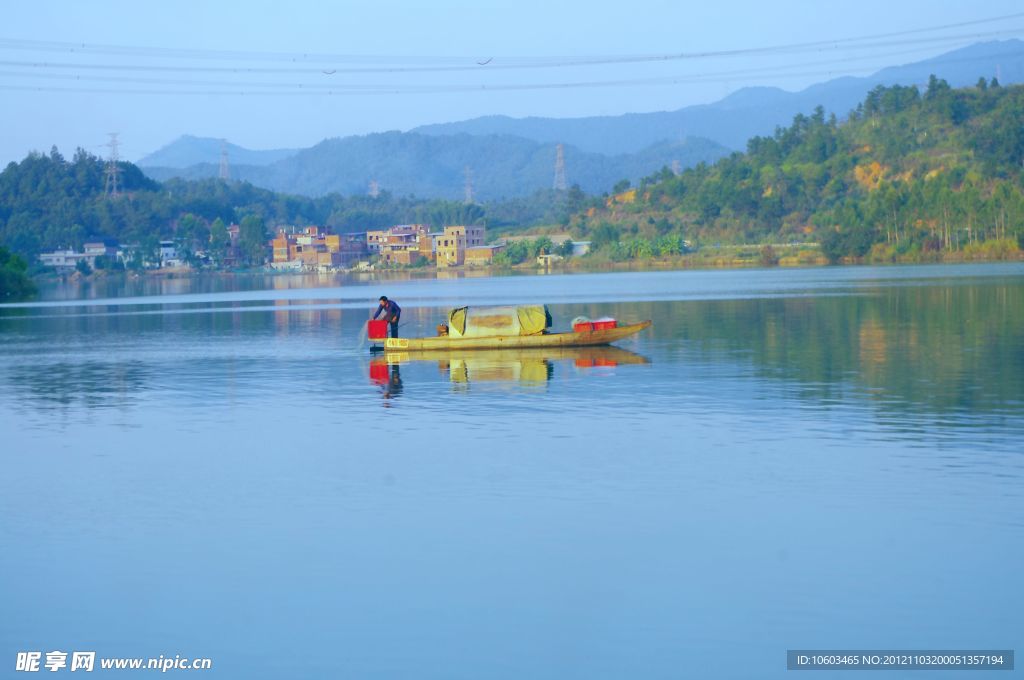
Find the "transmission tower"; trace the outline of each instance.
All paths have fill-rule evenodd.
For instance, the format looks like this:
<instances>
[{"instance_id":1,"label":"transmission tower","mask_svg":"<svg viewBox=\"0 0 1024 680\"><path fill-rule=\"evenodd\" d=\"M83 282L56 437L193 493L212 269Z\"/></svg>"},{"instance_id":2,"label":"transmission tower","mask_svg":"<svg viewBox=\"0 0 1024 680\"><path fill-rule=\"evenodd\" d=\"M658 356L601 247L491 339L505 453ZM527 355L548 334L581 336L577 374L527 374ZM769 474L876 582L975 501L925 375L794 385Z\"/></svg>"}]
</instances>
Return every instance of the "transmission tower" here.
<instances>
[{"instance_id":1,"label":"transmission tower","mask_svg":"<svg viewBox=\"0 0 1024 680\"><path fill-rule=\"evenodd\" d=\"M553 188L557 191L565 191L567 188L567 183L565 169L564 149L563 144L559 143L556 147L556 155Z\"/></svg>"},{"instance_id":2,"label":"transmission tower","mask_svg":"<svg viewBox=\"0 0 1024 680\"><path fill-rule=\"evenodd\" d=\"M380 189L377 180L374 179L369 182L369 196L376 199L380 193Z\"/></svg>"},{"instance_id":3,"label":"transmission tower","mask_svg":"<svg viewBox=\"0 0 1024 680\"><path fill-rule=\"evenodd\" d=\"M222 180L226 181L230 179L228 156L228 149L226 140L222 139L220 146L220 155L219 178Z\"/></svg>"},{"instance_id":4,"label":"transmission tower","mask_svg":"<svg viewBox=\"0 0 1024 680\"><path fill-rule=\"evenodd\" d=\"M109 133L110 139L107 145L110 149L110 153L107 165L105 171L105 186L104 193L111 198L115 198L119 196L120 192L120 177L121 169L119 165L118 133Z\"/></svg>"},{"instance_id":5,"label":"transmission tower","mask_svg":"<svg viewBox=\"0 0 1024 680\"><path fill-rule=\"evenodd\" d=\"M671 166L671 170L675 176L679 176L681 173L681 162L677 159L672 161Z\"/></svg>"},{"instance_id":6,"label":"transmission tower","mask_svg":"<svg viewBox=\"0 0 1024 680\"><path fill-rule=\"evenodd\" d=\"M468 205L475 203L474 196L473 177L471 168L468 165L464 167L465 184L464 187L464 203Z\"/></svg>"}]
</instances>

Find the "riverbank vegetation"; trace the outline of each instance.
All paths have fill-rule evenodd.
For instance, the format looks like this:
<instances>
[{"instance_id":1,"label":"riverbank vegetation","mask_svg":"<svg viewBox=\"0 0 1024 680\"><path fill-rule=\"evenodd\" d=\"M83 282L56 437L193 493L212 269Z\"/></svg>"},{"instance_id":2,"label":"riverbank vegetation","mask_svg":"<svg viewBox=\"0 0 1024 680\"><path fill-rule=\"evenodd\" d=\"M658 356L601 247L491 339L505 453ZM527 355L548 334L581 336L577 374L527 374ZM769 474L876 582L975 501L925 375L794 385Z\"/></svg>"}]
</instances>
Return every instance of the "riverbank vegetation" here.
<instances>
[{"instance_id":1,"label":"riverbank vegetation","mask_svg":"<svg viewBox=\"0 0 1024 680\"><path fill-rule=\"evenodd\" d=\"M18 254L12 254L6 247L0 246L0 301L9 302L23 300L33 295L36 289L34 284L27 274L27 264Z\"/></svg>"},{"instance_id":2,"label":"riverbank vegetation","mask_svg":"<svg viewBox=\"0 0 1024 680\"><path fill-rule=\"evenodd\" d=\"M477 223L484 219L484 208L453 201L396 198L383 191L378 197L332 195L315 198L279 194L244 183L219 180L188 181L173 179L160 184L148 178L132 163L122 162L117 165L119 194L113 197L107 190L107 163L80 148L69 162L54 147L49 154L34 153L0 171L0 243L32 262L40 252L61 248L79 249L88 241L114 240L123 243L154 244L163 239L175 239L183 250L209 250L225 238L227 224L244 225L247 217L259 220L265 231L258 236L267 238L280 226L322 225L342 234L404 223L445 224Z\"/></svg>"},{"instance_id":3,"label":"riverbank vegetation","mask_svg":"<svg viewBox=\"0 0 1024 680\"><path fill-rule=\"evenodd\" d=\"M600 202L591 201L568 220L577 237L592 239L595 253L606 251L610 260L650 256L663 238L682 236L697 244L814 243L829 261L963 261L1020 257L1024 238L1024 186L1021 179L1024 160L1024 86L1005 87L982 79L972 88L954 89L933 76L923 94L914 86L876 87L842 124L819 107L810 116L798 115L790 127L778 129L773 136L750 139L746 153L737 153L712 165L700 165L676 175L666 168L631 188L625 181Z\"/></svg>"}]
</instances>

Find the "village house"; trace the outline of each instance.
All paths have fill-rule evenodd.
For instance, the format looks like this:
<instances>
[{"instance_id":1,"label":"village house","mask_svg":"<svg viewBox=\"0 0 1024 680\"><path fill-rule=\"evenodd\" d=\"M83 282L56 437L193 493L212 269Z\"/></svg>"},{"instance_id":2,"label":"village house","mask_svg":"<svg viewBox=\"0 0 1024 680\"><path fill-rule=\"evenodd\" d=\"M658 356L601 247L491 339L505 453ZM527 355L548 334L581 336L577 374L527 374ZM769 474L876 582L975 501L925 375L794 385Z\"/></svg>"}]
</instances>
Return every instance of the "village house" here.
<instances>
[{"instance_id":1,"label":"village house","mask_svg":"<svg viewBox=\"0 0 1024 680\"><path fill-rule=\"evenodd\" d=\"M84 253L79 253L71 249L60 249L47 253L41 253L39 256L40 263L44 266L58 269L69 268L73 269L77 264L81 260L85 257Z\"/></svg>"},{"instance_id":2,"label":"village house","mask_svg":"<svg viewBox=\"0 0 1024 680\"><path fill-rule=\"evenodd\" d=\"M505 244L495 244L493 245L483 245L470 247L466 248L464 260L466 266L486 266L492 264L495 255L505 250Z\"/></svg>"},{"instance_id":3,"label":"village house","mask_svg":"<svg viewBox=\"0 0 1024 680\"><path fill-rule=\"evenodd\" d=\"M445 227L443 233L435 239L436 263L438 267L460 266L465 264L467 248L474 248L484 245L484 239L485 231L484 227L474 226L455 225Z\"/></svg>"},{"instance_id":4,"label":"village house","mask_svg":"<svg viewBox=\"0 0 1024 680\"><path fill-rule=\"evenodd\" d=\"M273 255L271 266L276 269L311 270L331 270L350 266L366 253L366 237L363 233L347 234L333 234L325 227L309 226L299 232L281 230L271 242Z\"/></svg>"},{"instance_id":5,"label":"village house","mask_svg":"<svg viewBox=\"0 0 1024 680\"><path fill-rule=\"evenodd\" d=\"M160 267L180 267L185 263L179 256L176 244L173 240L160 240L159 245L158 258Z\"/></svg>"},{"instance_id":6,"label":"village house","mask_svg":"<svg viewBox=\"0 0 1024 680\"><path fill-rule=\"evenodd\" d=\"M436 235L430 234L427 225L415 224L411 225L398 225L382 230L367 231L367 249L369 253L377 255L383 263L408 265L415 264L421 257L431 263L434 258L434 244L433 239Z\"/></svg>"},{"instance_id":7,"label":"village house","mask_svg":"<svg viewBox=\"0 0 1024 680\"><path fill-rule=\"evenodd\" d=\"M82 253L71 249L60 249L47 253L39 254L39 260L42 265L60 270L73 269L82 261L91 268L95 268L97 258L103 257L110 262L116 261L118 250L116 246L101 242L90 242L84 244Z\"/></svg>"}]
</instances>

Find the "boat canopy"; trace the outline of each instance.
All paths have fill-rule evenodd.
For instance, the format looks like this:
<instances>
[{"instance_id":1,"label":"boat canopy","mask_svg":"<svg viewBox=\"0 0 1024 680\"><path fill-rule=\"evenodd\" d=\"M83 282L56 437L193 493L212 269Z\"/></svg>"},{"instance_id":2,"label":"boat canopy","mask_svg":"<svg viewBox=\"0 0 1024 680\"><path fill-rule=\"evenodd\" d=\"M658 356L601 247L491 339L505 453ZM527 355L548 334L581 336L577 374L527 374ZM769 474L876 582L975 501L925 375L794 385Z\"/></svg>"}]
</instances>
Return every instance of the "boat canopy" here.
<instances>
[{"instance_id":1,"label":"boat canopy","mask_svg":"<svg viewBox=\"0 0 1024 680\"><path fill-rule=\"evenodd\" d=\"M448 333L450 337L474 338L504 336L525 336L542 334L551 324L551 317L545 305L527 306L477 307L462 307L451 310L448 314Z\"/></svg>"}]
</instances>

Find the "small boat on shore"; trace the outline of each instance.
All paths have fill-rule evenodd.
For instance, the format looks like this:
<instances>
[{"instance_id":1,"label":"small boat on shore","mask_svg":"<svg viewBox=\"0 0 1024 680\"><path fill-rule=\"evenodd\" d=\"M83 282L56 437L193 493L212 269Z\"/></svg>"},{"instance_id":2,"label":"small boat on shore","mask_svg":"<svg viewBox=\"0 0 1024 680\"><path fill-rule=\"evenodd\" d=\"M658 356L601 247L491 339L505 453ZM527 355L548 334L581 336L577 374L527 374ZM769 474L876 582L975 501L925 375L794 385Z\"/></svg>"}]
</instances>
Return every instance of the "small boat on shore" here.
<instances>
[{"instance_id":1,"label":"small boat on shore","mask_svg":"<svg viewBox=\"0 0 1024 680\"><path fill-rule=\"evenodd\" d=\"M459 308L449 312L447 323L438 328L443 331L438 336L411 338L384 338L384 325L370 326L370 340L375 344L374 351L403 352L437 350L566 348L608 345L636 334L652 325L650 320L620 326L615 320L607 320L574 324L573 331L549 333L550 318L545 306L511 308Z\"/></svg>"}]
</instances>

